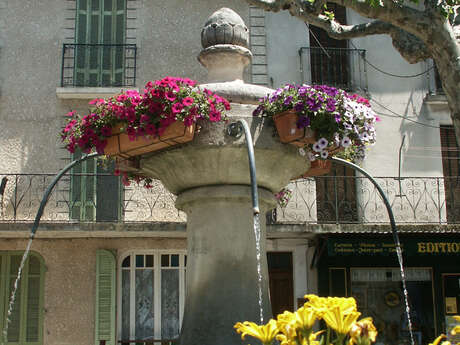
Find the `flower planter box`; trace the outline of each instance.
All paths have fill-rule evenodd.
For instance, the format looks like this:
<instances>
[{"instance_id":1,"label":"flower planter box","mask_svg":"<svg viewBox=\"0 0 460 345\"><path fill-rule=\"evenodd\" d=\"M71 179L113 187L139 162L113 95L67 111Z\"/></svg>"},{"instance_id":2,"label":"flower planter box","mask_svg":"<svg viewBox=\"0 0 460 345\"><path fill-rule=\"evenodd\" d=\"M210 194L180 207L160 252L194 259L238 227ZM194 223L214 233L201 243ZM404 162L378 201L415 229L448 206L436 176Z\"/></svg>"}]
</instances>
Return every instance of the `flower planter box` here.
<instances>
[{"instance_id":1,"label":"flower planter box","mask_svg":"<svg viewBox=\"0 0 460 345\"><path fill-rule=\"evenodd\" d=\"M297 128L297 122L299 117L294 110L290 110L274 115L273 118L281 143L288 143L294 145L298 147L303 147L307 144L313 144L316 142L315 133L309 127L303 128Z\"/></svg>"},{"instance_id":2,"label":"flower planter box","mask_svg":"<svg viewBox=\"0 0 460 345\"><path fill-rule=\"evenodd\" d=\"M195 129L195 125L193 125L186 127L183 122L177 121L168 126L163 134L159 137L149 137L151 138L141 137L134 139L136 140L131 141L126 133L120 133L119 128L114 130L114 134L108 140L107 146L104 151L105 155L116 156L126 158L134 157L161 150L173 146L189 142L193 140Z\"/></svg>"},{"instance_id":3,"label":"flower planter box","mask_svg":"<svg viewBox=\"0 0 460 345\"><path fill-rule=\"evenodd\" d=\"M304 178L319 176L327 174L330 172L332 165L332 161L330 160L321 160L317 159L317 160L311 162L311 165L309 170L303 174L293 179L294 180Z\"/></svg>"}]
</instances>

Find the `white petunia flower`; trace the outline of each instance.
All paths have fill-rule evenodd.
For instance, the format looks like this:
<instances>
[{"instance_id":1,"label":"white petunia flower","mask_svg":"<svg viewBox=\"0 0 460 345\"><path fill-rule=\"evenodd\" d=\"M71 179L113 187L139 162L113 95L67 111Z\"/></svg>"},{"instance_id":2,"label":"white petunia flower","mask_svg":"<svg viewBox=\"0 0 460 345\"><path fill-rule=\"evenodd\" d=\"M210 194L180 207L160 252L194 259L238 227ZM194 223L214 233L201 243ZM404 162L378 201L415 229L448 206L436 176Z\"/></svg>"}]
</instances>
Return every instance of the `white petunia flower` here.
<instances>
[{"instance_id":1,"label":"white petunia flower","mask_svg":"<svg viewBox=\"0 0 460 345\"><path fill-rule=\"evenodd\" d=\"M345 136L342 140L341 142L341 146L347 148L345 147L349 147L351 144L351 139L349 137Z\"/></svg>"}]
</instances>

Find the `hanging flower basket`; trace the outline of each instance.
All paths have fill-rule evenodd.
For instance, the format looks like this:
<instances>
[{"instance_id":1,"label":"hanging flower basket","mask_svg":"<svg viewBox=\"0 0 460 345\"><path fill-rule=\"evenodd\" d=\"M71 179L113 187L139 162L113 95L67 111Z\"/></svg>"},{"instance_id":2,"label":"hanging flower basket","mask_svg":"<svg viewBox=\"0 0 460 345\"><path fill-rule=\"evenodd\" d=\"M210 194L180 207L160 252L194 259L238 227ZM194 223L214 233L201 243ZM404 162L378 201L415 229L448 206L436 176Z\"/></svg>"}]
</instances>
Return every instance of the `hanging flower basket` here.
<instances>
[{"instance_id":1,"label":"hanging flower basket","mask_svg":"<svg viewBox=\"0 0 460 345\"><path fill-rule=\"evenodd\" d=\"M332 165L332 161L330 160L313 160L315 161L311 161L311 165L309 170L305 173L293 179L294 180L311 177L319 176L327 174L330 172Z\"/></svg>"},{"instance_id":2,"label":"hanging flower basket","mask_svg":"<svg viewBox=\"0 0 460 345\"><path fill-rule=\"evenodd\" d=\"M95 99L90 102L91 107L90 113L81 117L74 110L68 113L69 118L65 127L62 131L61 137L67 149L72 153L77 149L86 153L94 151L116 159L118 165L116 172L123 175L122 181L127 186L132 179L138 182L143 179L146 187L151 187L151 179L142 176L139 168L135 169L131 166L137 157L173 146L193 141L197 121L204 121L217 122L226 120L225 112L230 110L230 103L225 99L207 89L195 88L196 82L187 78L167 77L147 83L143 92L128 90L108 99ZM123 162L123 159L134 159L130 161Z\"/></svg>"},{"instance_id":3,"label":"hanging flower basket","mask_svg":"<svg viewBox=\"0 0 460 345\"><path fill-rule=\"evenodd\" d=\"M261 99L258 106L253 113L254 116L272 117L274 121L281 142L292 144L305 150L308 158L312 161L319 159L325 160L331 155L337 154L341 157L351 161L361 161L364 157L366 147L375 143L375 122L380 120L371 108L368 100L356 94L351 95L344 91L325 85L294 85L288 84Z\"/></svg>"},{"instance_id":4,"label":"hanging flower basket","mask_svg":"<svg viewBox=\"0 0 460 345\"><path fill-rule=\"evenodd\" d=\"M297 124L299 120L298 114L293 110L290 110L274 115L273 118L279 136L282 143L289 143L299 147L303 147L307 144L314 144L316 140L314 131L307 127L299 128Z\"/></svg>"},{"instance_id":5,"label":"hanging flower basket","mask_svg":"<svg viewBox=\"0 0 460 345\"><path fill-rule=\"evenodd\" d=\"M182 122L174 122L166 128L163 134L158 137L138 137L131 141L127 133L121 132L121 126L117 126L113 131L113 135L107 139L107 144L104 150L105 155L127 158L138 156L164 149L165 148L186 143L193 140L195 129L195 123L187 126Z\"/></svg>"}]
</instances>

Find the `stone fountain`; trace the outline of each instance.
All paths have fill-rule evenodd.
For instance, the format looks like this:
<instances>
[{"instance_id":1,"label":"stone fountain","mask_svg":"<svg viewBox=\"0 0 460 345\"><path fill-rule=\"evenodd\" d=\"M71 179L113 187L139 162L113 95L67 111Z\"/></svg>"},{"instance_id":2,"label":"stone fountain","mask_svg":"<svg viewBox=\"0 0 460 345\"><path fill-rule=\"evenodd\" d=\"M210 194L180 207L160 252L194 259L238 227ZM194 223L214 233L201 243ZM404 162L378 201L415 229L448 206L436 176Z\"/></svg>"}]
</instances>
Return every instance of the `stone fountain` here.
<instances>
[{"instance_id":1,"label":"stone fountain","mask_svg":"<svg viewBox=\"0 0 460 345\"><path fill-rule=\"evenodd\" d=\"M149 156L143 156L140 162L142 173L161 180L168 190L177 195L176 208L187 212L187 252L186 293L183 323L179 343L183 345L241 344L240 338L233 329L235 322L248 320L260 322L259 292L253 210L251 203L251 187L247 149L244 136L237 139L226 134L228 123L215 123L205 122L191 143ZM309 169L309 164L297 151L296 147L280 143L270 119L251 117L257 100L274 90L242 82L244 68L250 63L252 55L248 47L248 29L240 17L232 10L223 8L210 16L201 32L203 49L197 59L208 69L208 83L200 85L228 99L233 107L229 113L229 123L244 119L248 123L253 137L261 218L262 309L265 322L271 317L265 244L265 213L275 207L274 194L287 185L291 178L300 175Z\"/></svg>"}]
</instances>

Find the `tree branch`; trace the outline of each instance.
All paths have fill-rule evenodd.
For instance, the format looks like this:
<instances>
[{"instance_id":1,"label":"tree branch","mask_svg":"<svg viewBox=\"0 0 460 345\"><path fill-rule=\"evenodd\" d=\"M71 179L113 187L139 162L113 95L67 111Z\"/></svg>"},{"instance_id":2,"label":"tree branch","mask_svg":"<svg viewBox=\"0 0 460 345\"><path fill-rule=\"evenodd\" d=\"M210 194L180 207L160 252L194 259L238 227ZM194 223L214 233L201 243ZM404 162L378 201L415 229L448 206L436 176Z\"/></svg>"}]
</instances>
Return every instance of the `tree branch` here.
<instances>
[{"instance_id":1,"label":"tree branch","mask_svg":"<svg viewBox=\"0 0 460 345\"><path fill-rule=\"evenodd\" d=\"M258 7L265 10L265 11L278 12L281 10L285 10L286 9L290 6L291 0L246 0L246 2L250 4Z\"/></svg>"},{"instance_id":2,"label":"tree branch","mask_svg":"<svg viewBox=\"0 0 460 345\"><path fill-rule=\"evenodd\" d=\"M310 24L321 28L327 32L330 37L341 40L368 36L378 34L387 34L391 36L393 45L406 61L410 63L416 63L432 57L426 46L422 41L415 36L404 31L388 23L380 21L375 21L367 23L352 25L342 25L334 21L330 21L327 17L320 15L318 16L303 14L302 19Z\"/></svg>"},{"instance_id":3,"label":"tree branch","mask_svg":"<svg viewBox=\"0 0 460 345\"><path fill-rule=\"evenodd\" d=\"M425 35L431 35L433 28L433 13L426 13L416 9L402 5L398 2L391 0L380 0L383 5L381 6L372 6L365 0L327 0L329 1L344 6L353 10L363 16L372 19L377 19L389 23L406 31L420 38Z\"/></svg>"}]
</instances>

